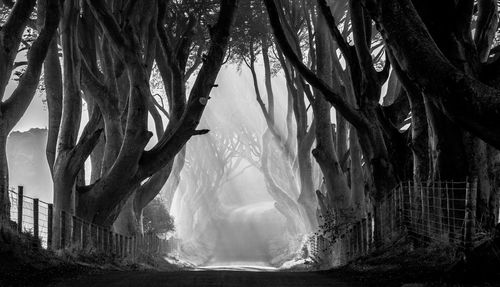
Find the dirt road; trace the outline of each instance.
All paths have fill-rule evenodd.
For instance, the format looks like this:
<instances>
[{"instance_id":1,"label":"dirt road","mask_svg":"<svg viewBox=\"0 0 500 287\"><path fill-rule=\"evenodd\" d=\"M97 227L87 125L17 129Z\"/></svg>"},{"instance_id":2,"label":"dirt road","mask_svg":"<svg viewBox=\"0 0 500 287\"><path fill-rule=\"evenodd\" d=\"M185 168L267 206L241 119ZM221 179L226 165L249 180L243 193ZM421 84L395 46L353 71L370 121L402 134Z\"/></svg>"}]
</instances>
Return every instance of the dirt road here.
<instances>
[{"instance_id":1,"label":"dirt road","mask_svg":"<svg viewBox=\"0 0 500 287\"><path fill-rule=\"evenodd\" d=\"M187 286L191 287L200 286L208 287L215 286L237 286L239 287L252 286L264 287L269 286L306 286L310 287L323 286L348 287L369 286L365 284L361 284L353 282L342 282L323 273L313 272L252 272L230 271L192 271L170 272L118 272L82 277L61 282L55 286L66 287L76 287L80 286L85 287L95 287L104 286L108 287L119 286L146 286L150 287L159 286L167 287L174 286Z\"/></svg>"}]
</instances>

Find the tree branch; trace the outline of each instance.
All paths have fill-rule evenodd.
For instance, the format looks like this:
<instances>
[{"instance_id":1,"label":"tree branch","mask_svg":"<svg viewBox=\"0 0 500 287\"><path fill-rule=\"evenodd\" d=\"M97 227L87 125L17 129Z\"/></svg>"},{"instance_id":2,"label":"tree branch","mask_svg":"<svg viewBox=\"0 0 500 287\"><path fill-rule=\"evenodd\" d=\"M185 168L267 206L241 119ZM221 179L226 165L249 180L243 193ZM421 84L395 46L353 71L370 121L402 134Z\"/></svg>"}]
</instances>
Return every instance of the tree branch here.
<instances>
[{"instance_id":1,"label":"tree branch","mask_svg":"<svg viewBox=\"0 0 500 287\"><path fill-rule=\"evenodd\" d=\"M474 40L481 62L486 62L490 53L491 45L494 39L495 33L497 29L498 23L497 1L493 0L479 0L478 3L479 8Z\"/></svg>"},{"instance_id":2,"label":"tree branch","mask_svg":"<svg viewBox=\"0 0 500 287\"><path fill-rule=\"evenodd\" d=\"M0 99L4 98L4 93L12 72L12 66L17 54L18 49L22 38L22 34L26 26L27 22L36 2L35 0L20 0L16 2L5 23L1 28L0 33L0 89Z\"/></svg>"},{"instance_id":3,"label":"tree branch","mask_svg":"<svg viewBox=\"0 0 500 287\"><path fill-rule=\"evenodd\" d=\"M385 0L378 2L373 12L374 18L379 24L382 30L382 34L387 44L402 70L406 72L409 78L419 86L433 102L440 109L453 121L485 141L500 149L500 127L497 123L500 119L500 92L466 75L460 70L453 66L441 52L432 38L411 2L407 0Z\"/></svg>"},{"instance_id":4,"label":"tree branch","mask_svg":"<svg viewBox=\"0 0 500 287\"><path fill-rule=\"evenodd\" d=\"M27 56L28 64L26 71L20 81L18 86L14 91L10 98L2 104L2 109L4 112L4 116L8 121L8 130L11 130L23 115L34 96L39 81L42 65L48 50L49 45L57 28L59 21L59 7L57 1L48 1L47 10L48 17L45 18L44 27L33 44ZM23 3L26 1L17 1L15 7L17 7L18 3Z\"/></svg>"},{"instance_id":5,"label":"tree branch","mask_svg":"<svg viewBox=\"0 0 500 287\"><path fill-rule=\"evenodd\" d=\"M283 53L289 59L291 63L310 84L315 88L321 91L326 100L327 100L352 124L358 128L363 129L367 127L365 120L361 114L350 105L330 87L326 83L320 79L302 63L293 50L288 41L281 25L279 15L274 0L265 0L265 2L268 12L272 28L277 41Z\"/></svg>"},{"instance_id":6,"label":"tree branch","mask_svg":"<svg viewBox=\"0 0 500 287\"><path fill-rule=\"evenodd\" d=\"M150 151L144 152L140 161L141 167L139 174L139 178L146 178L171 161L193 134L204 110L210 93L222 64L229 40L230 30L232 26L238 1L236 0L221 0L221 6L218 20L216 24L213 28L212 39L208 54L195 82L190 95L186 110L172 133L165 133L161 140Z\"/></svg>"},{"instance_id":7,"label":"tree branch","mask_svg":"<svg viewBox=\"0 0 500 287\"><path fill-rule=\"evenodd\" d=\"M100 110L94 104L94 108L92 112L92 115L89 121L86 125L82 133L78 142L73 150L73 158L75 159L70 161L70 168L75 174L80 170L83 165L85 161L90 155L94 148L98 142L103 129L102 114Z\"/></svg>"}]
</instances>

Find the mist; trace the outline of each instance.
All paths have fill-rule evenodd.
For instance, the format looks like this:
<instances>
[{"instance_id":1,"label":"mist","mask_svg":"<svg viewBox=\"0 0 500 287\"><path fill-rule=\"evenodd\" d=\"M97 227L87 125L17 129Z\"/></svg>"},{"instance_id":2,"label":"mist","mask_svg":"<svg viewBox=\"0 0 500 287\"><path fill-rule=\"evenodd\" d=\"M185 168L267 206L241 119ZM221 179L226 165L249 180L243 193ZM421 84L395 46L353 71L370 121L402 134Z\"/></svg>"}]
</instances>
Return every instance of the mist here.
<instances>
[{"instance_id":1,"label":"mist","mask_svg":"<svg viewBox=\"0 0 500 287\"><path fill-rule=\"evenodd\" d=\"M169 192L174 195L172 201L167 204L171 214L175 219L176 231L174 235L182 241L181 258L197 265L217 266L222 265L245 265L268 266L274 264L295 252L297 234L291 234L287 228L287 221L277 209L275 200L270 196L261 171L246 157L244 149L238 150L234 149L225 167L221 169L220 164L226 164L213 157L214 153L207 149L207 141L220 140L212 145L223 147L228 139L234 138L244 130L258 136L259 141L267 126L255 98L251 75L246 68L232 64L223 67L217 78L218 87L213 90L206 110L199 125L199 129L210 129L209 134L195 137L187 143L186 166L182 169L179 187L174 191L167 190L169 186L168 181L159 197L163 197ZM25 117L16 125L16 137L23 135L24 144L14 143L8 145L9 159L12 163L9 171L11 186L24 185L26 195L36 197L51 203L53 198L49 169L44 156L46 133L47 111L42 98L38 97L31 104ZM286 94L280 94L286 91L284 77L279 73L273 80L276 97L276 117L284 119L286 112ZM222 174L220 179L214 178L202 184L213 184L212 189L204 190L203 196L199 196L200 190L195 187L200 175L195 167L199 168L208 174L218 174L214 171L218 168ZM87 160L86 169L86 178L88 183L90 172L90 165ZM39 146L36 158L31 153L33 145ZM81 127L87 122L88 118L84 109ZM19 158L29 159L28 165L23 165ZM153 146L158 139L154 136L148 145ZM36 134L29 128L43 128ZM263 67L257 66L259 74L263 74ZM154 126L150 118L150 130ZM243 141L239 145L244 146L248 144ZM264 85L262 76L259 85ZM276 122L283 127L283 121ZM195 197L196 204L192 204Z\"/></svg>"},{"instance_id":2,"label":"mist","mask_svg":"<svg viewBox=\"0 0 500 287\"><path fill-rule=\"evenodd\" d=\"M199 127L210 129L209 134L196 137L187 143L186 164L182 171L179 187L173 198L171 212L175 219L178 237L183 243L180 257L198 265L212 266L243 265L268 266L279 261L281 257L289 255L294 251L290 241L296 234L288 233L286 220L275 206L276 202L269 193L262 173L253 161L259 160L249 155L248 145L241 133L250 132L258 136L259 141L267 126L255 99L251 76L247 69L231 65L222 69L217 79L218 87L212 92L210 100ZM286 89L283 77L279 75L273 79L278 99L287 99L279 93ZM278 102L276 109L277 118L285 118L286 102ZM201 187L196 185L203 174L220 174L220 178L202 181ZM215 149L207 148L212 145Z\"/></svg>"}]
</instances>

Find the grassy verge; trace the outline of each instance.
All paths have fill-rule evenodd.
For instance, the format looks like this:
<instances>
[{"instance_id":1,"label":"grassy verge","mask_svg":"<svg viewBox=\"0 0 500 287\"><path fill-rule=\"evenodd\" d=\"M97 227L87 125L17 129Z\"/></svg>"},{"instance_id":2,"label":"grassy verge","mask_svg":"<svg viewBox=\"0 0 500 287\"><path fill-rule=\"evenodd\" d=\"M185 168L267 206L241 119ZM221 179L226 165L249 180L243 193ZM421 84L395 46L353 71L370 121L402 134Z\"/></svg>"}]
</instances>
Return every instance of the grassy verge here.
<instances>
[{"instance_id":1,"label":"grassy verge","mask_svg":"<svg viewBox=\"0 0 500 287\"><path fill-rule=\"evenodd\" d=\"M382 286L404 286L404 284L423 284L421 285L408 285L411 286L479 286L499 286L500 280L499 273L477 274L477 268L473 270L465 266L463 262L464 254L451 246L435 245L431 245L423 247L416 247L410 242L405 239L374 254L357 260L346 266L326 271L324 271L325 275L370 284L374 284Z\"/></svg>"},{"instance_id":2,"label":"grassy verge","mask_svg":"<svg viewBox=\"0 0 500 287\"><path fill-rule=\"evenodd\" d=\"M83 252L69 249L69 250L54 252L43 249L39 241L29 234L19 234L8 228L0 228L0 286L4 287L13 286L47 286L65 279L78 277L82 275L95 274L112 271L141 270L178 270L178 267L170 264L160 256L141 254L137 260L132 261L90 251Z\"/></svg>"}]
</instances>

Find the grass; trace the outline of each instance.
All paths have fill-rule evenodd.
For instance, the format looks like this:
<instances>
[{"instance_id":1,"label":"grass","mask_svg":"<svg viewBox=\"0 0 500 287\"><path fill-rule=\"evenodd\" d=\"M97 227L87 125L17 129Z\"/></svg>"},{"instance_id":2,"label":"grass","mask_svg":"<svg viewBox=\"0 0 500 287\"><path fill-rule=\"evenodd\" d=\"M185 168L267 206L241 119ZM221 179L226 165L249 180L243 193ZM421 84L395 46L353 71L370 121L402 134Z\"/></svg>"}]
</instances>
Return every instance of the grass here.
<instances>
[{"instance_id":1,"label":"grass","mask_svg":"<svg viewBox=\"0 0 500 287\"><path fill-rule=\"evenodd\" d=\"M77 277L82 275L95 274L113 271L140 270L172 270L176 267L167 262L160 256L147 255L143 254L139 256L139 260L134 261L104 254L91 249L83 251L69 248L63 251L52 252L42 248L40 242L29 233L18 234L17 231L13 230L9 227L2 227L0 224L0 286L4 287L15 286L44 286L49 285L64 279Z\"/></svg>"},{"instance_id":2,"label":"grass","mask_svg":"<svg viewBox=\"0 0 500 287\"><path fill-rule=\"evenodd\" d=\"M403 239L369 256L361 258L345 266L326 271L324 275L344 278L360 282L364 282L372 284L375 282L381 286L401 286L414 283L425 284L420 286L479 286L500 286L498 273L478 274L476 269L472 270L463 263L464 254L451 246L439 245L437 244L417 247L410 241ZM499 265L495 265L497 270Z\"/></svg>"}]
</instances>

